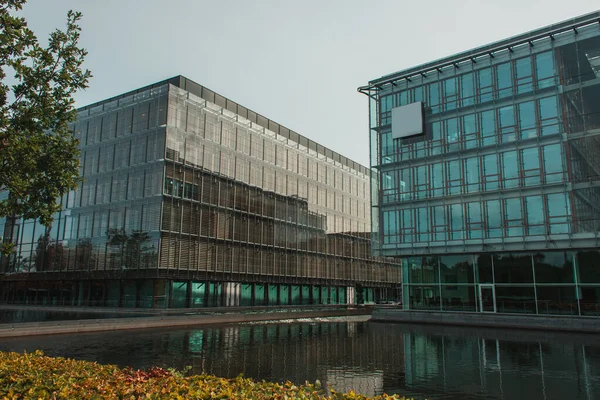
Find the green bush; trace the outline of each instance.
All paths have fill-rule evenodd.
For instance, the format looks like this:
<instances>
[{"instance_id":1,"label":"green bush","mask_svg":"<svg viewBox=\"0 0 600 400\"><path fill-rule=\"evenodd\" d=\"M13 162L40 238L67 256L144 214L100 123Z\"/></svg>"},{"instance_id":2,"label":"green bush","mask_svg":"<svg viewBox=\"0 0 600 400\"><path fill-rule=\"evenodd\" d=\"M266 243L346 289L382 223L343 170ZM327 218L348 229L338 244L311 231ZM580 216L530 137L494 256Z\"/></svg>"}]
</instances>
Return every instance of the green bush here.
<instances>
[{"instance_id":1,"label":"green bush","mask_svg":"<svg viewBox=\"0 0 600 400\"><path fill-rule=\"evenodd\" d=\"M159 368L152 368L146 371L122 368L112 365L100 365L94 362L78 361L70 359L49 357L38 351L31 354L21 354L10 352L0 352L0 398L5 399L191 399L368 399L353 392L342 394L333 392L327 394L317 385L309 384L298 386L290 382L280 383L258 382L242 377L228 379L205 375L198 375L186 377L179 373ZM383 395L375 398L379 399L400 399L400 397Z\"/></svg>"}]
</instances>

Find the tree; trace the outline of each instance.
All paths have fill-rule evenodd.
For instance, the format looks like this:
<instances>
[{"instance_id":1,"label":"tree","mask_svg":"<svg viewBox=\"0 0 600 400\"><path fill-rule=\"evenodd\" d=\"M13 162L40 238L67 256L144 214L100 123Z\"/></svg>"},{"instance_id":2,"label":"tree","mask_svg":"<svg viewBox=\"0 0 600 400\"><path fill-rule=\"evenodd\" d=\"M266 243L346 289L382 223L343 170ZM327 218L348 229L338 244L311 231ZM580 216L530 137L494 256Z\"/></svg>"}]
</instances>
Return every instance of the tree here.
<instances>
[{"instance_id":1,"label":"tree","mask_svg":"<svg viewBox=\"0 0 600 400\"><path fill-rule=\"evenodd\" d=\"M91 75L89 71L81 69L87 52L78 46L81 28L77 25L83 14L69 10L65 31L57 30L51 33L46 48L40 45L36 36L28 27L25 19L14 14L21 10L26 0L0 0L0 190L8 192L8 198L0 200L0 217L12 218L19 216L25 219L38 218L43 225L50 226L53 214L60 210L59 197L76 188L79 181L79 159L78 142L71 132L68 124L76 119L73 96L76 91L85 88ZM7 72L14 75L13 85L6 82Z\"/></svg>"}]
</instances>

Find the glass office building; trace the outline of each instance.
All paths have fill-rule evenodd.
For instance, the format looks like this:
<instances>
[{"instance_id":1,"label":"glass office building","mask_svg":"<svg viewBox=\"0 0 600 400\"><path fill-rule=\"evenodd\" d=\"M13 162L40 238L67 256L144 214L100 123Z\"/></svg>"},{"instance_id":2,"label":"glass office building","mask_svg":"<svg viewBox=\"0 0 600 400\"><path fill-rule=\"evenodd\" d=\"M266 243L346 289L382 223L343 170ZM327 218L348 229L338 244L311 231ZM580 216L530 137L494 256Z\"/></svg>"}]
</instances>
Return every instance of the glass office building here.
<instances>
[{"instance_id":1,"label":"glass office building","mask_svg":"<svg viewBox=\"0 0 600 400\"><path fill-rule=\"evenodd\" d=\"M403 296L405 309L514 313L587 315L600 314L600 88L600 11L563 22L373 80L359 90L370 98L370 154L373 183L371 202L375 255L400 257L403 267Z\"/></svg>"},{"instance_id":2,"label":"glass office building","mask_svg":"<svg viewBox=\"0 0 600 400\"><path fill-rule=\"evenodd\" d=\"M207 306L369 303L380 297L394 297L402 276L396 259L371 256L369 199L370 170L184 77L180 76L82 108L73 129L80 142L82 183L79 189L61 198L63 208L49 230L35 221L23 221L15 217L0 222L3 238L16 243L16 252L2 261L0 279L0 299L9 302L140 307L196 307Z\"/></svg>"}]
</instances>

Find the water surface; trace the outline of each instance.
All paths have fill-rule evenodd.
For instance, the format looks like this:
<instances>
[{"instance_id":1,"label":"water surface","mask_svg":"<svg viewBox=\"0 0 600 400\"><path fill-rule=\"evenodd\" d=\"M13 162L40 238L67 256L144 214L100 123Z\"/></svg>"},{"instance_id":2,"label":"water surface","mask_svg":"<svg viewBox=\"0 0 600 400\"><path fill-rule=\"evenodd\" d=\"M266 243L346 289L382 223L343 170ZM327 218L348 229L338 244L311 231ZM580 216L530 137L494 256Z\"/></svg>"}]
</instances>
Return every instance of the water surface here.
<instances>
[{"instance_id":1,"label":"water surface","mask_svg":"<svg viewBox=\"0 0 600 400\"><path fill-rule=\"evenodd\" d=\"M0 350L25 351L44 350L47 354L140 368L154 366L182 368L190 365L194 374L203 372L232 378L242 373L248 377L273 381L290 380L297 383L319 380L324 386L346 391L351 389L369 396L382 393L397 393L417 398L446 399L600 399L600 338L596 335L583 335L520 331L409 325L365 322L363 317L351 317L248 324L190 329L164 329L3 339L0 343Z\"/></svg>"}]
</instances>

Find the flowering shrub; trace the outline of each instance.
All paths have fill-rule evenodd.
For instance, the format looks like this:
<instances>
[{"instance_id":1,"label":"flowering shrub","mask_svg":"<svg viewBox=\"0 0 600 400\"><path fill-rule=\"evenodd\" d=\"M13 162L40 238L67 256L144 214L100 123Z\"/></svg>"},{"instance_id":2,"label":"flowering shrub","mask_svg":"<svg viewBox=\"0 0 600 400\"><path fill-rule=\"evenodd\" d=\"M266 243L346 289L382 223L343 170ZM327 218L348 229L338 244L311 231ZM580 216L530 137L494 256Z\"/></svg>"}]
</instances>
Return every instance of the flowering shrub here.
<instances>
[{"instance_id":1,"label":"flowering shrub","mask_svg":"<svg viewBox=\"0 0 600 400\"><path fill-rule=\"evenodd\" d=\"M191 399L368 399L353 392L342 394L333 392L327 394L317 385L309 384L298 386L290 382L280 383L258 382L242 377L227 379L206 375L198 375L186 377L179 373L159 368L152 368L146 371L120 368L113 365L100 365L94 362L78 361L70 359L49 357L39 351L29 354L0 352L0 398L5 399ZM383 395L376 399L400 399L400 397Z\"/></svg>"}]
</instances>

